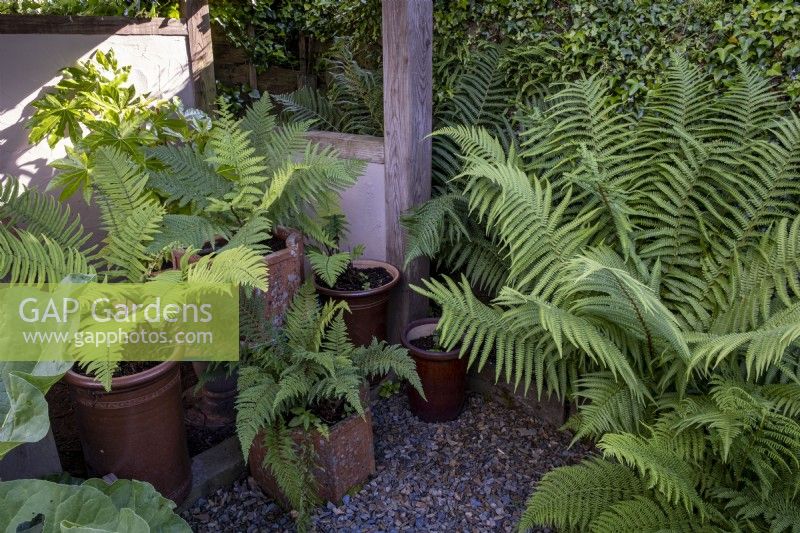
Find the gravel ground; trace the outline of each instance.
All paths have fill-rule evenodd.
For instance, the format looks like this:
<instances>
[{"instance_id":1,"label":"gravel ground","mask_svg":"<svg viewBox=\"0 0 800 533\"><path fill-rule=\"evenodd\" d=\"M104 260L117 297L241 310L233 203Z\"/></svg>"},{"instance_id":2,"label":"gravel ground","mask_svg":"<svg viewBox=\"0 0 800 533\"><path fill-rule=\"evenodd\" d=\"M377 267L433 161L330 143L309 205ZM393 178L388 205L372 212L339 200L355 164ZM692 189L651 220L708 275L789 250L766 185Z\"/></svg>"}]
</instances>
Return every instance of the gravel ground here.
<instances>
[{"instance_id":1,"label":"gravel ground","mask_svg":"<svg viewBox=\"0 0 800 533\"><path fill-rule=\"evenodd\" d=\"M577 462L589 452L582 444L567 449L571 435L541 422L522 406L510 406L474 395L469 398L467 407L458 420L443 424L425 424L411 415L405 395L397 395L373 405L377 473L356 496L346 496L340 507L330 503L316 512L314 520L318 531L357 532L469 532L514 531L527 498L541 475L555 467ZM205 499L201 499L183 515L196 532L230 532L292 531L291 518L259 490L251 479L243 479Z\"/></svg>"}]
</instances>

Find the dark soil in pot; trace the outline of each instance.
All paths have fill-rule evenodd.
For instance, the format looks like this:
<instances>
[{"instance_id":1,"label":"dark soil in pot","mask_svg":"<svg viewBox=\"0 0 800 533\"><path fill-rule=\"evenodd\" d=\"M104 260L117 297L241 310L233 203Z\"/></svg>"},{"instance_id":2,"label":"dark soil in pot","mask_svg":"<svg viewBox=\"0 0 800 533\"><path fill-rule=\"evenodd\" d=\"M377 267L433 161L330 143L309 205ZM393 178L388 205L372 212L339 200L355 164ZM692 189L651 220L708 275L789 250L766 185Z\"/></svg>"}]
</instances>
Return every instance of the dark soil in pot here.
<instances>
[{"instance_id":1,"label":"dark soil in pot","mask_svg":"<svg viewBox=\"0 0 800 533\"><path fill-rule=\"evenodd\" d=\"M423 351L434 352L446 352L439 344L438 336L434 335L428 335L415 339L411 339L409 342L415 347Z\"/></svg>"},{"instance_id":2,"label":"dark soil in pot","mask_svg":"<svg viewBox=\"0 0 800 533\"><path fill-rule=\"evenodd\" d=\"M114 377L120 377L131 376L151 369L158 366L159 362L130 362L126 361L120 363L114 373ZM72 369L74 372L83 376L92 377L83 370L77 363Z\"/></svg>"},{"instance_id":3,"label":"dark soil in pot","mask_svg":"<svg viewBox=\"0 0 800 533\"><path fill-rule=\"evenodd\" d=\"M330 287L322 281L315 277L316 284L339 291L360 291L379 288L391 282L393 279L392 275L383 267L366 268L354 268L351 264L338 279L334 287Z\"/></svg>"},{"instance_id":4,"label":"dark soil in pot","mask_svg":"<svg viewBox=\"0 0 800 533\"><path fill-rule=\"evenodd\" d=\"M269 238L259 243L260 244L267 247L271 252L276 252L286 248L286 244L285 239L274 235ZM218 250L222 247L226 245L228 241L225 239L217 239L212 247L210 243L209 243L202 247L197 253L198 256L206 256Z\"/></svg>"}]
</instances>

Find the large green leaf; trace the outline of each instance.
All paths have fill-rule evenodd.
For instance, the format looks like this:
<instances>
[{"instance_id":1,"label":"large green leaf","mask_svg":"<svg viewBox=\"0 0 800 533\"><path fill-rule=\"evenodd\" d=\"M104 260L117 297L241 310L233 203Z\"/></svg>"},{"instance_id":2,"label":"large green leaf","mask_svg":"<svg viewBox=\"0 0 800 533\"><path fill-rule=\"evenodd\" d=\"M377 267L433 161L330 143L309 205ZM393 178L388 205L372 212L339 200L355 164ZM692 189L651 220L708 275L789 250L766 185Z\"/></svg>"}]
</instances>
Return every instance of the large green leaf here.
<instances>
[{"instance_id":1,"label":"large green leaf","mask_svg":"<svg viewBox=\"0 0 800 533\"><path fill-rule=\"evenodd\" d=\"M131 480L119 480L110 485L99 479L92 479L81 485L66 485L40 480L20 480L0 483L0 524L6 524L5 532L13 532L34 526L41 527L42 533L67 531L90 532L144 533L149 531L168 532L191 532L189 525L173 512L175 504L162 496L148 483Z\"/></svg>"},{"instance_id":2,"label":"large green leaf","mask_svg":"<svg viewBox=\"0 0 800 533\"><path fill-rule=\"evenodd\" d=\"M44 438L49 430L48 408L45 395L52 385L58 381L71 366L70 362L0 362L0 417L2 421L0 428L0 459L17 446L24 443L36 442Z\"/></svg>"}]
</instances>

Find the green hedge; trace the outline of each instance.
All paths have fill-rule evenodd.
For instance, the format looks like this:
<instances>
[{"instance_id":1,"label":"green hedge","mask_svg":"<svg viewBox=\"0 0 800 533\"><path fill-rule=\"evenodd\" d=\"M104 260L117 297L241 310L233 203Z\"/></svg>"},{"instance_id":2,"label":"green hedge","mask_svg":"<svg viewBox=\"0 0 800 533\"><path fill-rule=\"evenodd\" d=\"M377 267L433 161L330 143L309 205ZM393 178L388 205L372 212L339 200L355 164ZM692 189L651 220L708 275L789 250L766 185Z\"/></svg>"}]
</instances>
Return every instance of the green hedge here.
<instances>
[{"instance_id":1,"label":"green hedge","mask_svg":"<svg viewBox=\"0 0 800 533\"><path fill-rule=\"evenodd\" d=\"M570 2L533 0L434 0L435 60L437 91L440 95L449 90L447 73L452 71L452 61L467 61L472 49L487 41L508 41L537 49L521 56L517 81L520 87L532 81L545 86L557 81L573 79L599 71L613 79L617 97L621 102L640 103L647 89L658 84L671 50L679 49L692 61L703 65L720 85L728 85L739 60L756 65L797 102L800 97L800 5L790 0L767 2L734 2L719 0L574 0ZM301 32L311 35L322 41L329 41L338 36L350 37L361 57L369 62L380 55L380 0L259 1L238 3L234 10L228 1L211 3L217 18L239 21L228 25L228 29L243 21L253 21L259 31L257 39L238 38L258 62L293 61L285 45Z\"/></svg>"},{"instance_id":2,"label":"green hedge","mask_svg":"<svg viewBox=\"0 0 800 533\"><path fill-rule=\"evenodd\" d=\"M0 14L41 15L101 16L159 17L179 18L178 2L171 0L0 0Z\"/></svg>"}]
</instances>

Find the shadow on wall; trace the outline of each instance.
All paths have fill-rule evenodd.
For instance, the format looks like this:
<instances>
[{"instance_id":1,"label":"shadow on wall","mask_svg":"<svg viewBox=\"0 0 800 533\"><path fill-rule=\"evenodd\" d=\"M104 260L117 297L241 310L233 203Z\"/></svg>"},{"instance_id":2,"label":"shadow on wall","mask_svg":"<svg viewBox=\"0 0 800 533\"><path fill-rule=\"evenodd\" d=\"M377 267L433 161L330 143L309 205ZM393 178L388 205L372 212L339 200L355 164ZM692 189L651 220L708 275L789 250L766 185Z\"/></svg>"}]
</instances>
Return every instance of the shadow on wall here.
<instances>
[{"instance_id":1,"label":"shadow on wall","mask_svg":"<svg viewBox=\"0 0 800 533\"><path fill-rule=\"evenodd\" d=\"M2 34L0 38L0 142L0 177L11 174L18 177L27 185L44 189L52 178L55 171L46 164L65 155L63 142L52 149L44 142L32 147L28 142L27 121L34 111L30 103L39 97L60 78L60 70L88 57L96 50L114 49L120 64L132 65L131 80L138 90L169 98L178 95L188 107L194 105L185 36L144 35ZM79 213L87 229L95 233L99 225L98 211L76 196L69 202L74 211Z\"/></svg>"}]
</instances>

